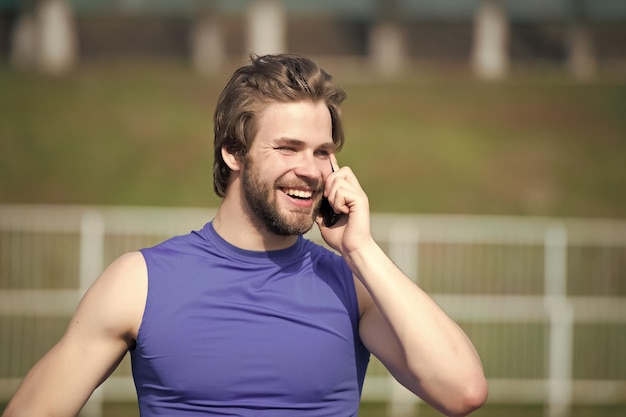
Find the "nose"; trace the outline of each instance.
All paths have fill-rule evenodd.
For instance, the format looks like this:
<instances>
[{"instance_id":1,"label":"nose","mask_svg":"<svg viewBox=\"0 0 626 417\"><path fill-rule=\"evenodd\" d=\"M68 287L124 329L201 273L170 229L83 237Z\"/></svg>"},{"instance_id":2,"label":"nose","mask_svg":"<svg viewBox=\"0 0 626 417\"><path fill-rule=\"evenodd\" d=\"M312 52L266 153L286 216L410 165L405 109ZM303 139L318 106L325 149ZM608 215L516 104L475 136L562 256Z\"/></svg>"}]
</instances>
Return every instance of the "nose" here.
<instances>
[{"instance_id":1,"label":"nose","mask_svg":"<svg viewBox=\"0 0 626 417\"><path fill-rule=\"evenodd\" d=\"M312 154L303 154L301 158L300 158L294 171L297 176L309 178L324 178L331 172L331 167L328 158L321 158Z\"/></svg>"}]
</instances>

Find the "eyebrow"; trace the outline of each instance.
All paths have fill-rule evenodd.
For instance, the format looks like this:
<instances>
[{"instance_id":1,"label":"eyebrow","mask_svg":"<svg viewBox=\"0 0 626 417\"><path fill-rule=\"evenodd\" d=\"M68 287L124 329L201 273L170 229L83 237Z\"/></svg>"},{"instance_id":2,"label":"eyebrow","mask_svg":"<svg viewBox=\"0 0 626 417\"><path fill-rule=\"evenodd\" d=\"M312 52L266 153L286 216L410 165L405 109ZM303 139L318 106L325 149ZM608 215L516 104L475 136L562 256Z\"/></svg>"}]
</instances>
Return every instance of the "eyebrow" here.
<instances>
[{"instance_id":1,"label":"eyebrow","mask_svg":"<svg viewBox=\"0 0 626 417\"><path fill-rule=\"evenodd\" d=\"M273 141L277 144L286 145L290 145L296 147L304 147L308 143L299 139L284 137L280 137ZM333 150L337 146L332 140L324 143L317 147L317 149Z\"/></svg>"}]
</instances>

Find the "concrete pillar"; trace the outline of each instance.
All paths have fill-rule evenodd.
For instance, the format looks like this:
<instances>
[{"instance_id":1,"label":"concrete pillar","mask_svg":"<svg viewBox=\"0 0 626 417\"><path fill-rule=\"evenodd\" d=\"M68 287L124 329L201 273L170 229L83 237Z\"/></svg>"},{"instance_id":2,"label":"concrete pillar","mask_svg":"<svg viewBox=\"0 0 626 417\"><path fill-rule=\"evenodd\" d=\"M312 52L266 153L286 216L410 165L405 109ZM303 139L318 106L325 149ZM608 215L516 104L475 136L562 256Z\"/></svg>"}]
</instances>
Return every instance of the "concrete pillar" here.
<instances>
[{"instance_id":1,"label":"concrete pillar","mask_svg":"<svg viewBox=\"0 0 626 417\"><path fill-rule=\"evenodd\" d=\"M474 32L472 56L472 66L475 73L478 77L486 79L496 79L504 77L508 73L509 61L508 46L509 38L509 27L506 12L501 0L481 0L475 13L474 26Z\"/></svg>"},{"instance_id":2,"label":"concrete pillar","mask_svg":"<svg viewBox=\"0 0 626 417\"><path fill-rule=\"evenodd\" d=\"M585 26L578 24L574 24L568 31L568 62L569 70L575 78L583 80L593 78L597 70L597 64L593 49L593 45L589 31Z\"/></svg>"},{"instance_id":3,"label":"concrete pillar","mask_svg":"<svg viewBox=\"0 0 626 417\"><path fill-rule=\"evenodd\" d=\"M400 26L393 22L376 22L370 30L369 37L369 59L371 68L378 74L387 77L392 77L401 73L405 65L405 43L403 34Z\"/></svg>"},{"instance_id":4,"label":"concrete pillar","mask_svg":"<svg viewBox=\"0 0 626 417\"><path fill-rule=\"evenodd\" d=\"M66 73L74 67L77 59L77 39L74 21L74 17L68 1L64 0L42 0L37 8L36 17L38 26L37 47L37 64L39 69L43 72L49 74L61 74Z\"/></svg>"},{"instance_id":5,"label":"concrete pillar","mask_svg":"<svg viewBox=\"0 0 626 417\"><path fill-rule=\"evenodd\" d=\"M220 25L217 16L207 13L203 13L198 16L194 22L191 31L190 41L191 45L191 57L194 70L203 75L210 76L217 74L222 68L226 60L224 42Z\"/></svg>"},{"instance_id":6,"label":"concrete pillar","mask_svg":"<svg viewBox=\"0 0 626 417\"><path fill-rule=\"evenodd\" d=\"M571 20L567 35L566 41L568 48L568 68L570 72L575 78L583 80L593 78L597 70L597 62L594 53L594 49L590 31L588 26L589 20L586 4L584 0L569 0L569 5L571 13Z\"/></svg>"},{"instance_id":7,"label":"concrete pillar","mask_svg":"<svg viewBox=\"0 0 626 417\"><path fill-rule=\"evenodd\" d=\"M18 18L12 33L10 41L10 62L11 66L19 70L23 70L34 69L36 62L37 38L38 34L36 19L32 13L24 12Z\"/></svg>"},{"instance_id":8,"label":"concrete pillar","mask_svg":"<svg viewBox=\"0 0 626 417\"><path fill-rule=\"evenodd\" d=\"M247 52L260 55L286 52L286 15L283 6L279 0L253 0L247 11Z\"/></svg>"}]
</instances>

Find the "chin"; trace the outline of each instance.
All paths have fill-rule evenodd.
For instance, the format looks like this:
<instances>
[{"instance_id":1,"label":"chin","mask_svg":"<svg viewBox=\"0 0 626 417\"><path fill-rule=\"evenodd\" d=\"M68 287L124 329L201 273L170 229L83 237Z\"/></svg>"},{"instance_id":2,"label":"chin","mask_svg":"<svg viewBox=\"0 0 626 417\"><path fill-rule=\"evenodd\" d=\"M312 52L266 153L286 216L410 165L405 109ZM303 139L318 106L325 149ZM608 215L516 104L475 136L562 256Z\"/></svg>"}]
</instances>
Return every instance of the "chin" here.
<instances>
[{"instance_id":1,"label":"chin","mask_svg":"<svg viewBox=\"0 0 626 417\"><path fill-rule=\"evenodd\" d=\"M291 236L304 235L313 228L314 221L308 214L305 219L303 214L297 213L295 217L292 212L291 219L282 218L268 226L271 231L282 236Z\"/></svg>"}]
</instances>

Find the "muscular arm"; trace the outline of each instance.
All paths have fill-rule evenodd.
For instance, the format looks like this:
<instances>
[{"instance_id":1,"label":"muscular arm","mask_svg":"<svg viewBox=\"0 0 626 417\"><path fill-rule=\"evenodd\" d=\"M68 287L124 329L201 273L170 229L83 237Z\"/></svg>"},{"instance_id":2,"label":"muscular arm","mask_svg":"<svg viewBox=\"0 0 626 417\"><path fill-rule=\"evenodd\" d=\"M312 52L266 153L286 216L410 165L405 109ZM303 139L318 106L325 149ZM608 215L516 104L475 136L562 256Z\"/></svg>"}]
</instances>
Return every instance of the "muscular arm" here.
<instances>
[{"instance_id":1,"label":"muscular arm","mask_svg":"<svg viewBox=\"0 0 626 417\"><path fill-rule=\"evenodd\" d=\"M374 242L348 257L347 261L357 277L356 282L362 316L359 327L361 338L370 351L381 360L397 380L425 401L449 416L463 416L481 406L485 400L487 389L480 360L472 344L458 325L447 316L429 296L403 274Z\"/></svg>"},{"instance_id":2,"label":"muscular arm","mask_svg":"<svg viewBox=\"0 0 626 417\"><path fill-rule=\"evenodd\" d=\"M354 274L361 313L359 328L360 335L367 348L386 366L396 379L414 393L446 415L455 416L466 415L483 404L487 394L487 387L479 357L471 342L457 324L447 316L429 296L396 267L372 238L369 224L370 220L368 199L351 170L345 167L326 177L325 194L335 211L342 214L340 222L335 226L327 229L318 218L318 225L326 242L341 253Z\"/></svg>"},{"instance_id":3,"label":"muscular arm","mask_svg":"<svg viewBox=\"0 0 626 417\"><path fill-rule=\"evenodd\" d=\"M95 389L103 382L118 365L136 336L143 312L147 290L147 273L145 263L141 254L137 252L124 255L110 265L95 282L82 299L63 337L42 359L37 362L24 379L4 412L3 417L35 416L39 417L52 416L59 417L76 416Z\"/></svg>"}]
</instances>

